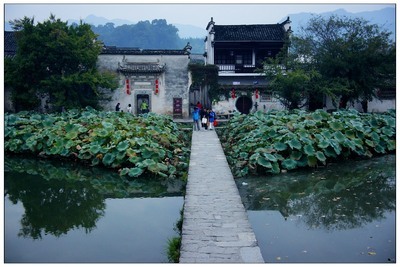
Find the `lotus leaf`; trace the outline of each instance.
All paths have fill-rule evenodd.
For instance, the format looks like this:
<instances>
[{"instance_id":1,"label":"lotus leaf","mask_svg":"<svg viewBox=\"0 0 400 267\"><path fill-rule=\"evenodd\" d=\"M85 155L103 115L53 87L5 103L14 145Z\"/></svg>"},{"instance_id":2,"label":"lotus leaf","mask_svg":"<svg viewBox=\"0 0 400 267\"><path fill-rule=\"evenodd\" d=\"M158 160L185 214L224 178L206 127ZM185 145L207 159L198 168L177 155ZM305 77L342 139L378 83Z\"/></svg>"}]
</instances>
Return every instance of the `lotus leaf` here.
<instances>
[{"instance_id":1,"label":"lotus leaf","mask_svg":"<svg viewBox=\"0 0 400 267\"><path fill-rule=\"evenodd\" d=\"M93 144L89 146L91 147L89 148L91 153L93 154L97 154L99 151L100 153L100 151L102 147L99 145L97 144Z\"/></svg>"},{"instance_id":2,"label":"lotus leaf","mask_svg":"<svg viewBox=\"0 0 400 267\"><path fill-rule=\"evenodd\" d=\"M272 165L270 161L263 157L259 157L257 160L257 163L262 166L268 168L272 168Z\"/></svg>"},{"instance_id":3,"label":"lotus leaf","mask_svg":"<svg viewBox=\"0 0 400 267\"><path fill-rule=\"evenodd\" d=\"M393 128L395 128L396 124L396 120L394 118L390 117L385 117L384 120L386 124L387 125Z\"/></svg>"},{"instance_id":4,"label":"lotus leaf","mask_svg":"<svg viewBox=\"0 0 400 267\"><path fill-rule=\"evenodd\" d=\"M375 146L374 149L377 153L383 153L381 154L385 153L385 147L380 144L379 144Z\"/></svg>"},{"instance_id":5,"label":"lotus leaf","mask_svg":"<svg viewBox=\"0 0 400 267\"><path fill-rule=\"evenodd\" d=\"M336 140L340 143L341 143L345 142L346 138L341 132L338 131L333 134L333 135Z\"/></svg>"},{"instance_id":6,"label":"lotus leaf","mask_svg":"<svg viewBox=\"0 0 400 267\"><path fill-rule=\"evenodd\" d=\"M369 124L373 127L379 127L379 123L377 119L375 117L371 117L369 121Z\"/></svg>"},{"instance_id":7,"label":"lotus leaf","mask_svg":"<svg viewBox=\"0 0 400 267\"><path fill-rule=\"evenodd\" d=\"M131 177L136 177L140 176L143 172L143 169L139 168L135 168L137 167L134 168L130 168L128 174Z\"/></svg>"},{"instance_id":8,"label":"lotus leaf","mask_svg":"<svg viewBox=\"0 0 400 267\"><path fill-rule=\"evenodd\" d=\"M373 147L375 147L375 144L372 140L366 139L365 142L368 146Z\"/></svg>"},{"instance_id":9,"label":"lotus leaf","mask_svg":"<svg viewBox=\"0 0 400 267\"><path fill-rule=\"evenodd\" d=\"M109 166L114 162L115 156L113 153L106 153L103 158L102 161L105 166Z\"/></svg>"},{"instance_id":10,"label":"lotus leaf","mask_svg":"<svg viewBox=\"0 0 400 267\"><path fill-rule=\"evenodd\" d=\"M246 159L248 158L248 153L246 152L240 152L239 156L241 157L239 158Z\"/></svg>"},{"instance_id":11,"label":"lotus leaf","mask_svg":"<svg viewBox=\"0 0 400 267\"><path fill-rule=\"evenodd\" d=\"M351 140L347 139L347 141L346 139L344 143L343 141L343 146L347 147L353 150L353 152L356 148L355 142Z\"/></svg>"},{"instance_id":12,"label":"lotus leaf","mask_svg":"<svg viewBox=\"0 0 400 267\"><path fill-rule=\"evenodd\" d=\"M332 137L331 131L329 130L323 130L321 131L321 135L322 135L327 139L331 139Z\"/></svg>"},{"instance_id":13,"label":"lotus leaf","mask_svg":"<svg viewBox=\"0 0 400 267\"><path fill-rule=\"evenodd\" d=\"M125 140L123 141L119 143L118 142L117 149L119 151L125 151L129 148L130 142L127 140Z\"/></svg>"},{"instance_id":14,"label":"lotus leaf","mask_svg":"<svg viewBox=\"0 0 400 267\"><path fill-rule=\"evenodd\" d=\"M339 131L343 129L343 126L341 122L337 121L332 121L334 122L329 123L330 128L334 130L335 131Z\"/></svg>"},{"instance_id":15,"label":"lotus leaf","mask_svg":"<svg viewBox=\"0 0 400 267\"><path fill-rule=\"evenodd\" d=\"M334 150L337 155L341 155L340 154L342 150L341 147L337 141L335 140L331 140L329 141L331 146Z\"/></svg>"},{"instance_id":16,"label":"lotus leaf","mask_svg":"<svg viewBox=\"0 0 400 267\"><path fill-rule=\"evenodd\" d=\"M283 151L287 149L287 145L284 143L280 142L276 142L274 145L274 148L278 151Z\"/></svg>"},{"instance_id":17,"label":"lotus leaf","mask_svg":"<svg viewBox=\"0 0 400 267\"><path fill-rule=\"evenodd\" d=\"M346 130L345 133L346 137L351 138L349 139L354 139L355 137L354 131L350 130Z\"/></svg>"},{"instance_id":18,"label":"lotus leaf","mask_svg":"<svg viewBox=\"0 0 400 267\"><path fill-rule=\"evenodd\" d=\"M305 131L300 131L302 132L298 132L298 136L301 138L309 138L309 133Z\"/></svg>"},{"instance_id":19,"label":"lotus leaf","mask_svg":"<svg viewBox=\"0 0 400 267\"><path fill-rule=\"evenodd\" d=\"M387 136L389 137L393 136L394 132L391 127L386 126L382 128L382 132Z\"/></svg>"},{"instance_id":20,"label":"lotus leaf","mask_svg":"<svg viewBox=\"0 0 400 267\"><path fill-rule=\"evenodd\" d=\"M313 119L313 120L318 121L319 121L323 120L323 113L320 111L316 112L315 112L311 115ZM327 117L330 115L325 115L324 113L325 117Z\"/></svg>"},{"instance_id":21,"label":"lotus leaf","mask_svg":"<svg viewBox=\"0 0 400 267\"><path fill-rule=\"evenodd\" d=\"M132 163L136 164L142 161L142 158L137 156L132 156L134 157L129 157L129 160L128 161Z\"/></svg>"},{"instance_id":22,"label":"lotus leaf","mask_svg":"<svg viewBox=\"0 0 400 267\"><path fill-rule=\"evenodd\" d=\"M296 161L292 159L288 158L289 159L285 159L282 163L282 167L288 170L290 170L295 169L297 165L297 161Z\"/></svg>"},{"instance_id":23,"label":"lotus leaf","mask_svg":"<svg viewBox=\"0 0 400 267\"><path fill-rule=\"evenodd\" d=\"M395 140L390 140L388 141L387 142L387 147L388 151L390 151L395 150L396 146L396 144Z\"/></svg>"},{"instance_id":24,"label":"lotus leaf","mask_svg":"<svg viewBox=\"0 0 400 267\"><path fill-rule=\"evenodd\" d=\"M378 134L376 132L372 132L371 135L370 135L373 140L373 141L378 142L379 142L379 138L380 138Z\"/></svg>"},{"instance_id":25,"label":"lotus leaf","mask_svg":"<svg viewBox=\"0 0 400 267\"><path fill-rule=\"evenodd\" d=\"M141 152L141 154L143 158L148 159L150 158L155 154L153 150L148 148L143 148Z\"/></svg>"},{"instance_id":26,"label":"lotus leaf","mask_svg":"<svg viewBox=\"0 0 400 267\"><path fill-rule=\"evenodd\" d=\"M297 139L292 139L288 142L287 143L291 148L291 149L295 148L299 150L300 150L302 146L299 140Z\"/></svg>"},{"instance_id":27,"label":"lotus leaf","mask_svg":"<svg viewBox=\"0 0 400 267\"><path fill-rule=\"evenodd\" d=\"M311 127L309 128L316 126L316 122L313 120L304 120L304 123L307 127Z\"/></svg>"},{"instance_id":28,"label":"lotus leaf","mask_svg":"<svg viewBox=\"0 0 400 267\"><path fill-rule=\"evenodd\" d=\"M321 151L317 151L315 155L316 155L317 159L322 162L325 162L326 160L325 154Z\"/></svg>"},{"instance_id":29,"label":"lotus leaf","mask_svg":"<svg viewBox=\"0 0 400 267\"><path fill-rule=\"evenodd\" d=\"M118 164L121 164L124 160L126 156L126 151L118 151L118 153L116 153L116 159L119 161Z\"/></svg>"},{"instance_id":30,"label":"lotus leaf","mask_svg":"<svg viewBox=\"0 0 400 267\"><path fill-rule=\"evenodd\" d=\"M110 135L111 135L112 132L107 130L108 129L100 128L98 130L97 128L94 132L93 130L93 134L98 136L101 137L106 137Z\"/></svg>"},{"instance_id":31,"label":"lotus leaf","mask_svg":"<svg viewBox=\"0 0 400 267\"><path fill-rule=\"evenodd\" d=\"M330 146L330 144L327 140L323 140L319 142L317 146L320 148L328 148L326 147Z\"/></svg>"},{"instance_id":32,"label":"lotus leaf","mask_svg":"<svg viewBox=\"0 0 400 267\"><path fill-rule=\"evenodd\" d=\"M315 151L313 146L309 144L308 144L304 146L304 153L308 155L309 156L313 156L315 155Z\"/></svg>"},{"instance_id":33,"label":"lotus leaf","mask_svg":"<svg viewBox=\"0 0 400 267\"><path fill-rule=\"evenodd\" d=\"M280 173L280 171L279 164L276 162L272 162L272 167L270 171L271 173L276 174Z\"/></svg>"},{"instance_id":34,"label":"lotus leaf","mask_svg":"<svg viewBox=\"0 0 400 267\"><path fill-rule=\"evenodd\" d=\"M113 124L109 122L103 121L102 124L103 127L110 130L114 128L114 125Z\"/></svg>"},{"instance_id":35,"label":"lotus leaf","mask_svg":"<svg viewBox=\"0 0 400 267\"><path fill-rule=\"evenodd\" d=\"M277 160L277 158L273 155L269 153L263 153L263 156L268 160L272 162L276 162Z\"/></svg>"}]
</instances>

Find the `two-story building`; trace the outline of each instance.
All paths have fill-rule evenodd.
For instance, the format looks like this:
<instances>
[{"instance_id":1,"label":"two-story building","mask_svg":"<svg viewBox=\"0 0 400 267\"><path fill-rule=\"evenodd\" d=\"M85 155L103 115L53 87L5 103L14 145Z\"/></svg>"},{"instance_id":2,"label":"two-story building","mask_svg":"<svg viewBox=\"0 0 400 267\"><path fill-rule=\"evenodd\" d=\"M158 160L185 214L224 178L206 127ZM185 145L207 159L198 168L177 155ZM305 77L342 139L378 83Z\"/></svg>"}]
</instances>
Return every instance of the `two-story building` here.
<instances>
[{"instance_id":1,"label":"two-story building","mask_svg":"<svg viewBox=\"0 0 400 267\"><path fill-rule=\"evenodd\" d=\"M225 90L230 90L230 97L211 100L213 109L219 112L224 113L235 110L247 114L258 109L268 110L273 109L282 108L280 102L274 97L272 92L268 91L267 81L263 73L256 69L263 69L263 63L266 59L275 57L282 49L291 32L289 16L284 22L275 24L237 25L216 25L212 17L206 28L208 33L205 39L205 64L212 64L217 65L219 69L218 78L219 85Z\"/></svg>"}]
</instances>

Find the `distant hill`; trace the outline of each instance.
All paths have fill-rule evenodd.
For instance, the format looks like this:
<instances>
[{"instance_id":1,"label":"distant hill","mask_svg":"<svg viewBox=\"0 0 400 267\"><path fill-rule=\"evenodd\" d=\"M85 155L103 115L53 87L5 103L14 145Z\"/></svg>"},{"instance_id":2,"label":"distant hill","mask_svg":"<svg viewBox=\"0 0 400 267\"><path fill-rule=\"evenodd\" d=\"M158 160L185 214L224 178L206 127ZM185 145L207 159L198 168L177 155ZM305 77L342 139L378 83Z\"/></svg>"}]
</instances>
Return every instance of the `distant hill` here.
<instances>
[{"instance_id":1,"label":"distant hill","mask_svg":"<svg viewBox=\"0 0 400 267\"><path fill-rule=\"evenodd\" d=\"M183 24L172 24L179 30L178 34L180 38L205 38L205 37L207 33L205 29L205 28L206 27L202 28L196 26ZM138 23L132 21L120 19L114 19L110 20L106 18L93 15L89 15L89 16L82 20L86 23L96 26L100 25L104 25L108 23L114 23L115 27L120 26L125 24L129 25ZM79 23L79 20L75 20L71 19L67 21L70 24L75 23Z\"/></svg>"},{"instance_id":2,"label":"distant hill","mask_svg":"<svg viewBox=\"0 0 400 267\"><path fill-rule=\"evenodd\" d=\"M360 17L370 22L370 23L380 25L384 29L393 33L392 37L394 41L396 32L395 23L396 16L395 8L390 8L390 7L375 11L352 13L348 12L343 9L339 9L334 11L316 14L317 13L305 13L307 12L299 13L289 14L280 21L285 21L288 15L292 21L291 25L295 35L300 33L301 27L306 25L310 18L319 15L323 17L328 17L332 15L345 16L350 17L348 18ZM207 33L205 27L201 27L185 24L171 24L178 29L178 33L179 39L169 45L179 49L184 47L189 40L193 48L191 53L198 53L202 54L204 51L204 39ZM110 20L106 18L93 15L88 15L83 21L96 27L100 25L105 25L108 23L113 23L115 28L124 25L133 25L139 23L122 19L114 19ZM113 36L111 40L118 43L113 44L109 41L106 42L107 45L112 45L125 46L120 43L120 38L114 38ZM9 23L5 21L5 31L11 31L12 29ZM79 20L68 19L70 20L67 20L70 25L74 23L79 23ZM107 38L103 34L100 39ZM147 50L150 47L140 47ZM164 41L158 43L165 43L165 38Z\"/></svg>"},{"instance_id":3,"label":"distant hill","mask_svg":"<svg viewBox=\"0 0 400 267\"><path fill-rule=\"evenodd\" d=\"M292 21L291 25L295 35L299 33L301 27L306 25L309 19L315 16L321 16L328 19L331 15L344 16L351 18L359 17L364 19L368 21L372 24L376 24L380 26L384 29L393 33L392 37L394 39L396 31L395 23L396 21L396 13L395 8L388 7L380 10L374 11L362 12L356 13L352 13L348 12L343 9L339 9L331 12L319 13L320 14L312 13L301 13L289 14L290 20ZM282 21L286 20L287 16L283 18L282 17Z\"/></svg>"}]
</instances>

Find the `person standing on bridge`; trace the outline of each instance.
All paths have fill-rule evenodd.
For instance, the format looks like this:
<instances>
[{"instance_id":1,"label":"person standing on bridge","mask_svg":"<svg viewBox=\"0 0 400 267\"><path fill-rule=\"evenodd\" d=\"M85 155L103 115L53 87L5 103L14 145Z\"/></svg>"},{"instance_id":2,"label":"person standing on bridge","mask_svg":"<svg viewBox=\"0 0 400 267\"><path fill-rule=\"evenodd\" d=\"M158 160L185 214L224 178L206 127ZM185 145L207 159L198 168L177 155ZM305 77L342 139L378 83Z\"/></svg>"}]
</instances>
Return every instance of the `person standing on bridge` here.
<instances>
[{"instance_id":1,"label":"person standing on bridge","mask_svg":"<svg viewBox=\"0 0 400 267\"><path fill-rule=\"evenodd\" d=\"M213 125L216 118L216 116L215 112L211 109L208 111L209 115L209 121L208 119L209 125L209 129L212 130L213 130L214 126L213 128L214 125Z\"/></svg>"},{"instance_id":2,"label":"person standing on bridge","mask_svg":"<svg viewBox=\"0 0 400 267\"><path fill-rule=\"evenodd\" d=\"M194 129L195 130L200 131L200 112L198 108L196 107L194 107L194 111L192 117L193 117Z\"/></svg>"}]
</instances>

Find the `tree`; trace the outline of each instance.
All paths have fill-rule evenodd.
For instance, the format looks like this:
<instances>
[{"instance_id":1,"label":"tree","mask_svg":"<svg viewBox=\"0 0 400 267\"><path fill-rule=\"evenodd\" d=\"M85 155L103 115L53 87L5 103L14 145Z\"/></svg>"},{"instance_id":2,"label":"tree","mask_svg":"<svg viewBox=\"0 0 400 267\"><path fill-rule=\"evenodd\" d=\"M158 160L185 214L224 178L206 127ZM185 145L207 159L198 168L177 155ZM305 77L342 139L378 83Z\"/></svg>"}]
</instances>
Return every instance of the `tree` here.
<instances>
[{"instance_id":1,"label":"tree","mask_svg":"<svg viewBox=\"0 0 400 267\"><path fill-rule=\"evenodd\" d=\"M269 81L270 81L269 86L271 90L277 93L277 97L284 106L290 110L301 108L308 105L310 108L321 93L321 89L317 85L321 79L320 74L309 65L305 64L304 60L299 60L297 54L290 52L289 45L293 44L293 40L287 40L287 41L279 54L274 58L267 59L264 63L264 67L263 71Z\"/></svg>"},{"instance_id":2,"label":"tree","mask_svg":"<svg viewBox=\"0 0 400 267\"><path fill-rule=\"evenodd\" d=\"M321 107L322 95L340 98L340 107L345 108L348 102L359 101L364 103L376 96L377 89L390 86L395 86L395 45L390 39L390 32L382 31L378 25L370 25L367 21L358 18L352 19L344 17L331 16L327 20L320 16L311 18L306 27L301 27L301 34L290 39L289 53L285 52L289 49L285 47L275 60L266 64L264 71L271 80L271 88L277 91L285 106L296 109L297 103L306 103L311 110Z\"/></svg>"},{"instance_id":3,"label":"tree","mask_svg":"<svg viewBox=\"0 0 400 267\"><path fill-rule=\"evenodd\" d=\"M395 85L395 45L390 39L390 32L385 31L375 24L369 24L368 21L358 18L352 19L345 17L332 16L326 19L320 16L312 18L308 23L307 26L302 28L302 35L298 36L297 46L297 55L309 59L309 64L321 74L322 80L324 84L320 86L328 93L341 98L341 103L340 107L345 107L349 101L361 101L366 102L376 96L377 89L390 83Z\"/></svg>"},{"instance_id":4,"label":"tree","mask_svg":"<svg viewBox=\"0 0 400 267\"><path fill-rule=\"evenodd\" d=\"M88 106L98 108L98 101L102 96L100 88L117 89L116 77L110 73L100 73L96 66L98 56L103 46L96 38L89 25L82 23L70 26L51 15L49 19L42 23L34 24L34 19L26 17L12 22L16 35L18 45L16 56L11 60L6 61L5 83L12 88L12 99L17 110L28 110L37 108L40 103L39 96L47 96L50 104L54 109L67 108L76 108Z\"/></svg>"}]
</instances>

